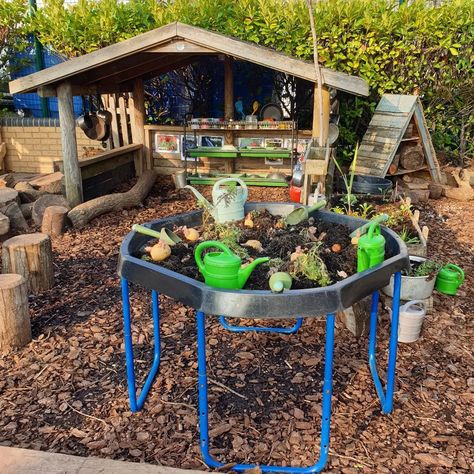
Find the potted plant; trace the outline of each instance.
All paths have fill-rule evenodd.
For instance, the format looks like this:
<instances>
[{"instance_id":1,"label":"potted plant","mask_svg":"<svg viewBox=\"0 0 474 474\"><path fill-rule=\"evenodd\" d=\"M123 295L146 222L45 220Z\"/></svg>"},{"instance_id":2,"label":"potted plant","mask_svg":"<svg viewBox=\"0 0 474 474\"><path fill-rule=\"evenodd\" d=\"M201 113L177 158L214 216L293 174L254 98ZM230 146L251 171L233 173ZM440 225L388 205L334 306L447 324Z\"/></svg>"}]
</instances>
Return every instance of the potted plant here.
<instances>
[{"instance_id":1,"label":"potted plant","mask_svg":"<svg viewBox=\"0 0 474 474\"><path fill-rule=\"evenodd\" d=\"M421 257L414 256L410 256L410 270L407 272L402 272L401 283L401 290L400 299L405 301L416 300L423 300L429 298L433 291L437 275L442 266L441 263ZM389 284L381 290L389 296L393 298L394 279L393 275Z\"/></svg>"}]
</instances>

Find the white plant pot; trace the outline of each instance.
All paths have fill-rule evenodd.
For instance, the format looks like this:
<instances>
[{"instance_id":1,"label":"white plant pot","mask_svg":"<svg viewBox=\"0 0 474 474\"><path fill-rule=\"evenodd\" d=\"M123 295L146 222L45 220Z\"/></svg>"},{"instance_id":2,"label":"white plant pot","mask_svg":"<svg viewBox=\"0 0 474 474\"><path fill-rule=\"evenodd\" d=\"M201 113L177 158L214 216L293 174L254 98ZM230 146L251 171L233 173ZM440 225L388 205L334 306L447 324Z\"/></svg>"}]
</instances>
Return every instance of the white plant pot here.
<instances>
[{"instance_id":1,"label":"white plant pot","mask_svg":"<svg viewBox=\"0 0 474 474\"><path fill-rule=\"evenodd\" d=\"M422 300L430 297L434 289L436 278L436 276L427 277L427 276L414 277L401 275L401 290L400 299L404 301L418 300ZM381 290L388 296L393 297L394 287L394 276L392 275L389 285L388 285ZM410 256L410 261L421 262L425 261L427 258Z\"/></svg>"}]
</instances>

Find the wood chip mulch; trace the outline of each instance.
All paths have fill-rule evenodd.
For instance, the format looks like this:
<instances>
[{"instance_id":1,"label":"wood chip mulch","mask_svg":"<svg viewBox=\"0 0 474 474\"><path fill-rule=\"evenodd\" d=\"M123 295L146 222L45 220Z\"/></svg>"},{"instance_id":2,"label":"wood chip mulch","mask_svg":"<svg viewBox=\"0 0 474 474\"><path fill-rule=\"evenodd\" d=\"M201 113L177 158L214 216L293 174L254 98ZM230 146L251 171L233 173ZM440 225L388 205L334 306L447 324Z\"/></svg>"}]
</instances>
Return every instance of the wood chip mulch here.
<instances>
[{"instance_id":1,"label":"wood chip mulch","mask_svg":"<svg viewBox=\"0 0 474 474\"><path fill-rule=\"evenodd\" d=\"M144 409L136 415L129 411L126 383L120 293L116 267L119 244L133 225L195 208L195 200L187 191L173 192L170 181L161 178L142 208L112 213L94 220L83 231L71 231L53 241L56 283L53 290L30 299L34 341L26 347L0 359L0 444L77 455L140 461L185 468L205 469L198 447L196 331L193 310L161 295L162 367ZM426 318L421 339L414 344L399 344L394 413L382 416L367 364L367 336L356 340L339 322L336 329L333 409L330 454L326 472L439 473L474 471L474 339L473 335L474 231L472 204L444 200L432 201L422 209L421 224L430 226L429 254L444 261L460 264L468 275L456 298L434 294L434 314ZM313 464L318 458L324 337L324 319L306 319L301 330L291 337L266 334L230 334L219 326L216 318L207 318L210 421L212 453L221 460L303 466ZM153 343L149 300L145 291L133 287L132 295L136 365L140 386L150 364ZM287 201L287 189L251 188L250 200ZM384 373L388 340L388 315L382 315L379 330L379 371Z\"/></svg>"}]
</instances>

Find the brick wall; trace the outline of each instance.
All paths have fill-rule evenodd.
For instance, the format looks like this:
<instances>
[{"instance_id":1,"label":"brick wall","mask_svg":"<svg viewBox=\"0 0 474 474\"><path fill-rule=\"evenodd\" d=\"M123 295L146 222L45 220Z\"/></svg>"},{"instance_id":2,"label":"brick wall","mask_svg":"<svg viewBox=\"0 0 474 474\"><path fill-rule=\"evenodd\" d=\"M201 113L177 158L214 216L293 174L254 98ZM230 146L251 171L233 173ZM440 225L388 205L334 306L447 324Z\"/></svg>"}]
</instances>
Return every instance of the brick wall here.
<instances>
[{"instance_id":1,"label":"brick wall","mask_svg":"<svg viewBox=\"0 0 474 474\"><path fill-rule=\"evenodd\" d=\"M8 171L40 173L48 173L54 171L53 166L54 161L62 161L60 129L56 122L54 126L43 125L21 126L17 126L5 125L1 126L1 133L2 141L6 143L7 151L4 162L4 169ZM76 133L79 158L84 154L84 147L89 147L100 148L100 142L88 139L81 129L76 129Z\"/></svg>"}]
</instances>

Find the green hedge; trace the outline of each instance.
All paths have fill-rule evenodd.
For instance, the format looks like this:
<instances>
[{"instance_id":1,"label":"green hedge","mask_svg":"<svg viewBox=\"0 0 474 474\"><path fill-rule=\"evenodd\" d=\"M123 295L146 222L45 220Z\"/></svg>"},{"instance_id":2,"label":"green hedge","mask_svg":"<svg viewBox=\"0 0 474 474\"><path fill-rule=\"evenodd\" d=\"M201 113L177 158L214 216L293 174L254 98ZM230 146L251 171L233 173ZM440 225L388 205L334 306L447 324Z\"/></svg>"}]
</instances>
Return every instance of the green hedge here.
<instances>
[{"instance_id":1,"label":"green hedge","mask_svg":"<svg viewBox=\"0 0 474 474\"><path fill-rule=\"evenodd\" d=\"M323 0L315 4L316 27L320 42L319 48L320 58L326 67L361 76L371 85L371 97L367 100L346 100L342 135L348 143L354 143L367 124L370 112L382 93L418 93L422 97L428 122L437 149L458 151L462 133L471 155L474 151L472 102L474 85L474 0L451 0L435 8L420 0L398 8L398 1L378 0ZM312 59L312 46L306 0L131 0L125 4L114 0L80 0L77 5L65 7L61 0L47 0L31 26L43 44L67 57L83 54L173 21L188 23L271 47L305 59Z\"/></svg>"}]
</instances>

